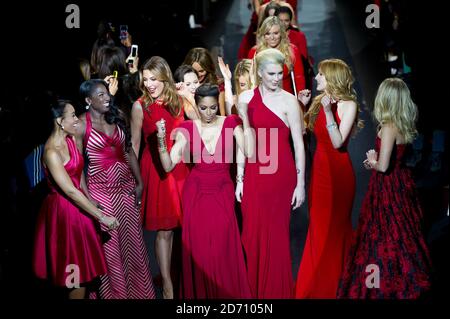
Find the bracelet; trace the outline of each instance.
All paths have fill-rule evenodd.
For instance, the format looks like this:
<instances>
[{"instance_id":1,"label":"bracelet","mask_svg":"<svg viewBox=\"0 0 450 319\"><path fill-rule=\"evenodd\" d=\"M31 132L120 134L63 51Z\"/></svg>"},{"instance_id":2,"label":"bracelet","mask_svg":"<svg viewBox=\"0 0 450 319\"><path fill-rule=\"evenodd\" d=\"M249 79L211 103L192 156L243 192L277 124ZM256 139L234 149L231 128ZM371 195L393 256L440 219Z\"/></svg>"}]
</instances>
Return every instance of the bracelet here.
<instances>
[{"instance_id":1,"label":"bracelet","mask_svg":"<svg viewBox=\"0 0 450 319\"><path fill-rule=\"evenodd\" d=\"M327 130L330 131L334 128L337 128L337 125L334 121L333 123L326 125Z\"/></svg>"},{"instance_id":2,"label":"bracelet","mask_svg":"<svg viewBox=\"0 0 450 319\"><path fill-rule=\"evenodd\" d=\"M244 175L242 174L238 175L236 175L236 182L238 183L242 183L244 180Z\"/></svg>"},{"instance_id":3,"label":"bracelet","mask_svg":"<svg viewBox=\"0 0 450 319\"><path fill-rule=\"evenodd\" d=\"M106 215L105 214L101 214L103 215L99 218L99 222L103 223L104 219Z\"/></svg>"},{"instance_id":4,"label":"bracelet","mask_svg":"<svg viewBox=\"0 0 450 319\"><path fill-rule=\"evenodd\" d=\"M158 148L159 152L163 152L167 151L167 148L165 139L165 135L161 135L157 134L158 144Z\"/></svg>"},{"instance_id":5,"label":"bracelet","mask_svg":"<svg viewBox=\"0 0 450 319\"><path fill-rule=\"evenodd\" d=\"M299 175L301 171L299 171L301 170L297 168L296 173L297 171L297 175Z\"/></svg>"}]
</instances>

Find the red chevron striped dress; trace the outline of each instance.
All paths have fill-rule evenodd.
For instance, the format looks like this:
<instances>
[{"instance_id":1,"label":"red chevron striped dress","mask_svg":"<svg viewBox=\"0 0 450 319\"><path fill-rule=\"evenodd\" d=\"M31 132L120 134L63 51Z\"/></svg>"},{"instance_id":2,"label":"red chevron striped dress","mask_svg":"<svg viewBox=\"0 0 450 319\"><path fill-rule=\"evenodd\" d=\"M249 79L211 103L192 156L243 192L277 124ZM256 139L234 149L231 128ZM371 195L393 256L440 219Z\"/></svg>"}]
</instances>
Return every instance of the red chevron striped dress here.
<instances>
[{"instance_id":1,"label":"red chevron striped dress","mask_svg":"<svg viewBox=\"0 0 450 319\"><path fill-rule=\"evenodd\" d=\"M139 208L135 206L135 195L130 193L135 187L135 180L132 174L127 156L125 152L125 133L117 126L111 137L93 128L89 112L86 112L86 131L84 141L85 150L89 162L87 183L90 195L103 206L104 213L116 217L120 224L117 230L108 232L109 237L103 245L107 262L108 274L101 277L100 298L105 299L154 299L155 295L149 265L149 260L143 238L143 233L141 225Z\"/></svg>"}]
</instances>

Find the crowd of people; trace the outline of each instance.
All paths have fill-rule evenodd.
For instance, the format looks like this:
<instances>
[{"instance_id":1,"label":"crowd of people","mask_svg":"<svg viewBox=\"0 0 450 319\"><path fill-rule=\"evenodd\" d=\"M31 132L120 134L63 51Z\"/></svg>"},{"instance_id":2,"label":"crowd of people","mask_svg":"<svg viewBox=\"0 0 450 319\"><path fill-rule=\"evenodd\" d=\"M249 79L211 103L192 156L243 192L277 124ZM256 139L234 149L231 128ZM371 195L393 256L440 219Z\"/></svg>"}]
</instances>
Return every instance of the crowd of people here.
<instances>
[{"instance_id":1,"label":"crowd of people","mask_svg":"<svg viewBox=\"0 0 450 319\"><path fill-rule=\"evenodd\" d=\"M418 299L431 290L431 260L422 229L422 209L410 170L405 164L405 146L413 142L416 136L417 107L405 82L399 78L387 78L380 84L374 103L373 115L377 123L376 148L366 151L365 168L372 171L356 231L352 230L351 215L356 188L354 168L347 149L352 137L363 129L352 69L341 58L319 61L314 79L305 36L299 28L296 1L255 1L251 23L238 51L239 61L232 73L222 56L216 60L206 48L197 47L188 49L182 65L172 66L161 56L142 57L134 52L131 34L124 34L119 43L111 29L103 24L89 59L80 61L79 99L83 107L83 114L76 114L75 102L52 96L48 114L52 131L42 149L42 167L50 190L41 206L35 231L32 264L36 277L67 290L68 298L133 299L154 299L155 291L142 229L157 232L154 250L161 275L163 299L200 299L231 298L278 299L293 298ZM289 226L292 212L307 200L309 227L297 278L293 280ZM306 134L313 135L317 143L307 185L306 176ZM376 266L380 279L375 288L367 283L369 265ZM174 257L174 233L177 229L182 233L180 258ZM78 287L67 286L71 266L78 268ZM242 231L235 210L236 201L242 212Z\"/></svg>"}]
</instances>

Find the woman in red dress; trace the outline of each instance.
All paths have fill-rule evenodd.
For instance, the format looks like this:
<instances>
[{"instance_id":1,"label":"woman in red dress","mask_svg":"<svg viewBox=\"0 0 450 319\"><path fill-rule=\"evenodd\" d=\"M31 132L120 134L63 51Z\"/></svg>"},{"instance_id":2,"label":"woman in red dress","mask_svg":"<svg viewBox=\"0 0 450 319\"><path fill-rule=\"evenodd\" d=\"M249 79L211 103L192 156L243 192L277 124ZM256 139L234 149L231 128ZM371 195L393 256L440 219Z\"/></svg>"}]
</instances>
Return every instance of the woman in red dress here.
<instances>
[{"instance_id":1,"label":"woman in red dress","mask_svg":"<svg viewBox=\"0 0 450 319\"><path fill-rule=\"evenodd\" d=\"M411 99L409 89L401 79L392 78L382 81L375 100L374 115L380 127L375 143L376 150L367 151L367 158L364 162L365 168L373 170L366 195L364 199L354 243L349 255L338 292L338 298L367 299L417 299L430 289L430 277L431 265L430 256L422 230L422 211L411 173L405 164L405 151L407 143L411 143L416 135L415 122L417 115L417 108ZM370 277L372 270L377 271Z\"/></svg>"},{"instance_id":2,"label":"woman in red dress","mask_svg":"<svg viewBox=\"0 0 450 319\"><path fill-rule=\"evenodd\" d=\"M217 85L204 84L196 90L195 97L201 119L182 123L175 136L176 141L169 154L166 147L165 126L164 120L157 123L160 155L162 164L166 172L171 171L182 159L184 153L188 152L192 155L195 165L185 183L183 191L183 206L184 212L182 242L182 283L181 296L186 299L225 298L251 298L246 271L243 251L234 209L234 187L229 171L234 152L233 135L241 151L248 155L254 150L254 138L250 128L245 104L238 108L242 120L235 115L226 117L217 115L219 90Z\"/></svg>"},{"instance_id":3,"label":"woman in red dress","mask_svg":"<svg viewBox=\"0 0 450 319\"><path fill-rule=\"evenodd\" d=\"M257 45L250 50L248 57L249 59L253 59L256 54L268 48L273 48L277 49L283 53L285 57L285 64L283 67L283 76L282 87L284 90L297 96L297 92L305 89L305 80L303 66L297 47L289 42L285 28L278 18L276 16L265 19L257 33Z\"/></svg>"},{"instance_id":4,"label":"woman in red dress","mask_svg":"<svg viewBox=\"0 0 450 319\"><path fill-rule=\"evenodd\" d=\"M250 124L256 131L256 151L253 157L246 160L244 168L238 155L238 170L236 192L237 200L242 202L242 213L243 221L242 238L246 255L249 280L253 298L293 298L293 282L290 249L290 211L299 207L304 200L305 154L302 135L302 126L303 120L298 102L293 95L281 89L280 85L282 80L285 57L281 52L275 49L266 49L256 55L257 87L253 90L244 91L239 97L239 104L248 104L248 113ZM294 155L290 142L292 136Z\"/></svg>"},{"instance_id":5,"label":"woman in red dress","mask_svg":"<svg viewBox=\"0 0 450 319\"><path fill-rule=\"evenodd\" d=\"M37 220L33 257L33 270L38 278L50 280L53 285L67 288L73 279L77 279L81 287L72 289L69 293L69 299L81 299L86 297L86 288L90 282L107 272L107 268L100 236L96 226L96 219L110 230L117 228L119 224L115 217L107 216L84 195L80 185L84 162L82 155L73 136L77 133L79 121L75 114L74 107L67 101L59 100L51 109L54 122L54 130L45 145L43 162L50 190L50 194L45 198ZM78 273L79 277L70 278L72 274Z\"/></svg>"},{"instance_id":6,"label":"woman in red dress","mask_svg":"<svg viewBox=\"0 0 450 319\"><path fill-rule=\"evenodd\" d=\"M308 124L308 129L314 133L317 143L312 166L308 201L309 211L309 227L306 241L297 277L296 292L296 298L335 298L340 277L344 264L344 260L351 242L352 230L351 217L355 188L355 177L350 157L347 150L348 141L353 129L358 122L358 107L355 93L352 88L353 78L350 69L346 63L337 59L320 61L319 72L316 77L318 91L323 91L314 100L305 117ZM309 102L310 93L307 89L300 93L299 100L305 105Z\"/></svg>"},{"instance_id":7,"label":"woman in red dress","mask_svg":"<svg viewBox=\"0 0 450 319\"><path fill-rule=\"evenodd\" d=\"M155 123L164 117L169 133L185 119L179 96L177 94L171 71L166 61L162 57L155 56L146 61L142 69L143 83L142 90L144 95L133 104L131 118L132 143L135 153L139 154L142 133L144 142L140 165L144 187L142 199L142 217L145 229L157 231L155 246L157 260L159 265L163 282L163 297L169 299L173 298L173 286L170 272L173 237L173 230L181 225L182 216L181 193L184 181L188 173L187 165L180 164L170 173L164 172L158 155L156 134L157 130ZM167 143L170 149L173 143L168 134Z\"/></svg>"}]
</instances>

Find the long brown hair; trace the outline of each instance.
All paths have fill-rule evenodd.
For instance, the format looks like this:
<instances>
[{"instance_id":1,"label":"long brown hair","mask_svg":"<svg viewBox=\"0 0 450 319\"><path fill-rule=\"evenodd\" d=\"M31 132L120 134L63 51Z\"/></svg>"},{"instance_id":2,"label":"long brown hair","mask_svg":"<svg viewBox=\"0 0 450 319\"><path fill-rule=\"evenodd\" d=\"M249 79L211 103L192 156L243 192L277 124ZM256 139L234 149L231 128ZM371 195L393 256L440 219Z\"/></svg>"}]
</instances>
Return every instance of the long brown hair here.
<instances>
[{"instance_id":1,"label":"long brown hair","mask_svg":"<svg viewBox=\"0 0 450 319\"><path fill-rule=\"evenodd\" d=\"M207 49L199 47L195 48L192 48L187 54L183 63L192 66L196 61L202 68L202 69L206 71L206 75L203 83L218 84L218 80L217 78L215 65L211 55Z\"/></svg>"},{"instance_id":2,"label":"long brown hair","mask_svg":"<svg viewBox=\"0 0 450 319\"><path fill-rule=\"evenodd\" d=\"M353 87L354 79L350 67L343 61L339 59L328 59L320 62L318 68L319 68L319 72L323 74L327 83L326 88L327 93L333 97L334 99L348 101L352 101L356 103L358 112L355 121L358 128L363 128L363 121L359 119L360 108L357 99L356 93ZM314 98L311 106L305 116L305 120L307 124L307 128L311 131L313 130L316 119L321 107L321 99L326 93L324 92Z\"/></svg>"},{"instance_id":3,"label":"long brown hair","mask_svg":"<svg viewBox=\"0 0 450 319\"><path fill-rule=\"evenodd\" d=\"M159 98L163 104L167 107L172 116L179 116L181 111L181 105L179 97L177 93L173 78L173 76L169 66L164 58L158 56L154 56L147 60L144 64L141 70L142 74L144 70L150 71L155 77L159 81L163 82L164 86L163 90ZM144 85L143 78L140 82L140 88L143 93L142 98L145 104L144 107L147 111L149 105L153 104L155 100L150 94Z\"/></svg>"}]
</instances>

